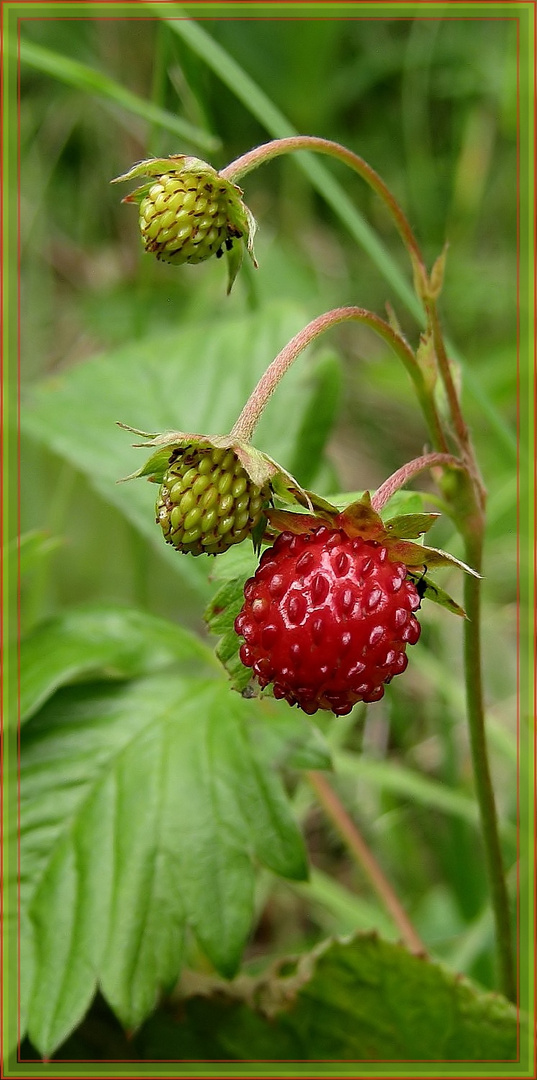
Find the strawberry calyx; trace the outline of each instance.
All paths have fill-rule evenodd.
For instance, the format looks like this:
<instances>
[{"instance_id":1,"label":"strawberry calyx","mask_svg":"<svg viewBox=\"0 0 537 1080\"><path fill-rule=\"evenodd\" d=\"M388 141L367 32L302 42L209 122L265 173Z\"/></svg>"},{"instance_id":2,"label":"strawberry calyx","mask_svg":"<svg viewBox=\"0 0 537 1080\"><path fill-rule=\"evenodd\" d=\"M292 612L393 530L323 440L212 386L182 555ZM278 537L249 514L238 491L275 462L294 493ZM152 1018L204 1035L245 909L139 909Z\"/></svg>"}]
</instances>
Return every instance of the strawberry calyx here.
<instances>
[{"instance_id":1,"label":"strawberry calyx","mask_svg":"<svg viewBox=\"0 0 537 1080\"><path fill-rule=\"evenodd\" d=\"M468 565L447 552L415 541L429 530L440 515L435 513L403 514L384 521L374 507L371 493L367 490L360 498L349 505L343 510L310 492L305 493L315 513L303 513L274 508L267 511L268 525L275 535L285 531L296 535L314 532L322 523L336 530L342 530L348 537L377 542L387 549L389 560L406 566L409 577L419 583L421 597L431 600L455 614L465 617L464 609L433 581L428 577L428 570L443 567L456 567L477 577L481 576Z\"/></svg>"},{"instance_id":2,"label":"strawberry calyx","mask_svg":"<svg viewBox=\"0 0 537 1080\"><path fill-rule=\"evenodd\" d=\"M143 438L144 442L132 444L136 447L154 447L154 452L141 468L124 478L121 482L146 476L150 482L161 484L169 466L188 448L230 450L235 454L251 481L260 487L269 483L274 494L285 500L299 503L313 510L313 505L307 492L303 489L292 475L268 455L260 451L247 442L230 434L222 435L211 435L181 432L147 433L118 422L118 426Z\"/></svg>"},{"instance_id":3,"label":"strawberry calyx","mask_svg":"<svg viewBox=\"0 0 537 1080\"><path fill-rule=\"evenodd\" d=\"M287 502L304 504L312 509L308 495L291 475L270 457L233 435L210 435L181 432L151 434L119 424L147 440L133 445L140 447L151 447L154 451L144 465L123 480L146 477L149 481L160 485L156 506L156 521L161 527L165 540L182 553L218 555L250 536L257 551L265 537L267 522L266 512L276 496Z\"/></svg>"}]
</instances>

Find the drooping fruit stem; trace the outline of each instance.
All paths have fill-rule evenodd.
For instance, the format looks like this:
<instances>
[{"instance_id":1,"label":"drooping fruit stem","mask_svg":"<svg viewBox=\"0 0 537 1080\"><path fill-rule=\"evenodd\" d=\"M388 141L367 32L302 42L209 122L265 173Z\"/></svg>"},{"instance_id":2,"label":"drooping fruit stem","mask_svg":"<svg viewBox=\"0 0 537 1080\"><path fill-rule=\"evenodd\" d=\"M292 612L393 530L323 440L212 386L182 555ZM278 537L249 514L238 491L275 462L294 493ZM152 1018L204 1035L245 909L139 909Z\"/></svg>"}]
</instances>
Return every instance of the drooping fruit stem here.
<instances>
[{"instance_id":1,"label":"drooping fruit stem","mask_svg":"<svg viewBox=\"0 0 537 1080\"><path fill-rule=\"evenodd\" d=\"M335 792L324 775L316 771L309 771L307 775L308 781L314 790L321 805L347 846L349 851L367 875L369 879L400 932L402 939L410 952L423 956L427 950L416 931L394 890L367 844L361 835L355 823L349 815Z\"/></svg>"},{"instance_id":2,"label":"drooping fruit stem","mask_svg":"<svg viewBox=\"0 0 537 1080\"><path fill-rule=\"evenodd\" d=\"M380 512L395 492L399 490L409 479L428 469L439 467L465 468L463 463L453 455L440 453L432 453L412 460L395 472L379 487L372 497L371 502L373 509L378 513Z\"/></svg>"},{"instance_id":3,"label":"drooping fruit stem","mask_svg":"<svg viewBox=\"0 0 537 1080\"><path fill-rule=\"evenodd\" d=\"M444 451L448 449L434 400L427 389L422 371L410 347L402 336L388 323L375 314L359 307L350 306L334 309L317 317L293 337L269 366L253 391L231 431L232 436L245 441L249 441L267 403L282 377L302 351L320 335L334 325L347 321L356 321L368 326L382 338L403 363L414 384L418 398L438 450Z\"/></svg>"},{"instance_id":4,"label":"drooping fruit stem","mask_svg":"<svg viewBox=\"0 0 537 1080\"><path fill-rule=\"evenodd\" d=\"M415 276L422 279L421 286L427 282L427 274L425 264L418 244L406 217L396 200L383 180L363 158L334 141L314 136L292 136L285 138L273 140L257 147L236 159L220 171L220 175L229 180L236 182L250 171L280 155L291 152L304 150L322 153L341 161L362 177L384 202L409 253L413 264ZM417 292L423 296L423 287L418 287Z\"/></svg>"}]
</instances>

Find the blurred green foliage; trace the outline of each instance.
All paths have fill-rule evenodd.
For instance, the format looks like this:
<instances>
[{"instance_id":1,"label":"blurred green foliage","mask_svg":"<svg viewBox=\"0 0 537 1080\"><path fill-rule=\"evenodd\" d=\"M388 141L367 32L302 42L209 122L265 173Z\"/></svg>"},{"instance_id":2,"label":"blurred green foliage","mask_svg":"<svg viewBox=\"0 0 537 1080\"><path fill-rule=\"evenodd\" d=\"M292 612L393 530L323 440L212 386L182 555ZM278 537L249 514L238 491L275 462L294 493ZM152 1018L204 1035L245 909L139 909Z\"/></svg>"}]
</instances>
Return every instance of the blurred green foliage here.
<instances>
[{"instance_id":1,"label":"blurred green foliage","mask_svg":"<svg viewBox=\"0 0 537 1080\"><path fill-rule=\"evenodd\" d=\"M22 372L29 417L23 443L22 508L27 560L23 609L26 631L83 603L120 603L198 630L210 567L196 565L200 589L172 572L168 550L133 527L129 484L114 501L113 481L141 464L112 420L147 424L128 413L129 369L124 369L126 409L110 419L106 491L97 452L92 466L93 416L108 416L108 402L91 399L70 435L83 449L66 451L58 431L45 435L34 404L56 380L61 398L63 377L102 353L102 362L131 349L148 356L148 406L159 371L159 343L177 332L195 335L198 350L232 320L255 319L285 301L305 322L329 307L352 303L383 313L389 301L413 344L419 329L384 277L291 158L277 160L244 179L245 198L258 219L258 272L246 265L228 299L223 268L215 259L198 267L171 268L142 253L133 207L123 206L110 180L141 158L185 152L207 157L218 168L270 135L265 125L171 25L152 19L26 20L24 27L21 115L22 297ZM514 426L516 413L516 41L509 21L441 19L212 19L198 24L263 91L297 131L338 140L370 161L401 202L431 264L447 239L450 244L441 306L448 334L461 359L462 395L490 498L485 570L485 671L493 763L508 866L514 863L515 764L513 760L516 628ZM444 808L433 792L447 791L474 807L462 696L460 624L429 605L404 685L367 713L319 724L346 761L335 781L433 953L490 987L494 985L492 935L482 861L471 814ZM307 394L311 419L302 421L311 454L290 442L293 460L281 462L321 492L372 489L404 461L422 452L426 434L405 373L368 332L348 326L333 334L315 361L300 359L292 391ZM308 947L326 933L363 925L356 902L377 904L303 788L296 796L317 876L308 887L261 881L251 958ZM261 369L284 343L268 331L254 342L255 363L226 349L219 382L210 388L219 414L230 382L237 413ZM381 205L357 177L330 161L327 167L379 236L396 268L410 279L406 257ZM324 387L337 416L323 460L312 470L324 447L315 437L315 411ZM442 520L431 541L462 555L448 520ZM160 425L186 425L180 386ZM341 385L321 381L336 363L330 349L338 352ZM440 582L460 597L460 581L451 573ZM412 781L419 775L437 786L427 793ZM192 141L172 130L178 117ZM121 387L114 384L114 408L120 408ZM137 101L155 106L152 120ZM321 884L330 875L338 896Z\"/></svg>"}]
</instances>

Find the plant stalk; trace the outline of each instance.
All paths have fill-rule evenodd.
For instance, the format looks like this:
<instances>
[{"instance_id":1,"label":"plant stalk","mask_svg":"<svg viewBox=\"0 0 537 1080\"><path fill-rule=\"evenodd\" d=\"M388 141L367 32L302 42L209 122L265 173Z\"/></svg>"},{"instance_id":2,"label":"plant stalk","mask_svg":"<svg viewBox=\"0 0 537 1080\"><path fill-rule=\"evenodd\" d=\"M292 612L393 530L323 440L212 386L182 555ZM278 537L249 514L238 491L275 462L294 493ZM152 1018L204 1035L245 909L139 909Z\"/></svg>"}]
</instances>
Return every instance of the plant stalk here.
<instances>
[{"instance_id":1,"label":"plant stalk","mask_svg":"<svg viewBox=\"0 0 537 1080\"><path fill-rule=\"evenodd\" d=\"M411 953L425 955L427 950L416 931L393 888L358 829L324 775L317 771L308 771L307 778L325 812L346 844L351 854L366 873L369 879L400 932L402 940Z\"/></svg>"},{"instance_id":2,"label":"plant stalk","mask_svg":"<svg viewBox=\"0 0 537 1080\"><path fill-rule=\"evenodd\" d=\"M487 751L482 681L481 642L481 579L464 574L464 605L467 617L464 627L464 663L468 719L475 787L480 813L484 850L496 930L498 963L501 988L507 998L515 1002L517 994L512 945L509 902L503 866L494 793L491 777ZM483 529L475 528L465 534L466 559L480 574L482 565Z\"/></svg>"}]
</instances>

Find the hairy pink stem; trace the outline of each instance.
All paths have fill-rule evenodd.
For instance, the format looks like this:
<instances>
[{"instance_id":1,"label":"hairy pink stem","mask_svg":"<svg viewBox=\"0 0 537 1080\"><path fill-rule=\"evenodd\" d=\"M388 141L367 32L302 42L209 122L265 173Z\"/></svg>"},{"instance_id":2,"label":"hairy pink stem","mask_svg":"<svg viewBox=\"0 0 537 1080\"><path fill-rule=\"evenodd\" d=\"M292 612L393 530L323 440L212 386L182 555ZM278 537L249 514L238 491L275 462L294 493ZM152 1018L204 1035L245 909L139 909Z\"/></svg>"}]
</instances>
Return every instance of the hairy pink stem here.
<instances>
[{"instance_id":1,"label":"hairy pink stem","mask_svg":"<svg viewBox=\"0 0 537 1080\"><path fill-rule=\"evenodd\" d=\"M373 313L358 307L351 306L334 309L319 316L298 332L271 363L253 391L231 431L232 436L245 441L249 441L267 403L282 377L302 351L322 333L334 325L347 321L356 321L367 325L379 335L402 361L413 382L426 419L439 450L447 450L441 424L433 401L427 391L422 372L411 349L403 337L394 330L389 324Z\"/></svg>"},{"instance_id":2,"label":"hairy pink stem","mask_svg":"<svg viewBox=\"0 0 537 1080\"><path fill-rule=\"evenodd\" d=\"M426 268L421 251L407 219L385 182L365 160L337 142L315 136L298 135L274 140L256 147L233 161L220 171L221 176L234 182L260 165L286 153L303 150L323 153L341 161L362 177L384 202L410 255L415 274L419 279L418 295L425 293L428 279Z\"/></svg>"},{"instance_id":3,"label":"hairy pink stem","mask_svg":"<svg viewBox=\"0 0 537 1080\"><path fill-rule=\"evenodd\" d=\"M383 508L395 492L401 488L412 477L430 468L437 466L445 466L462 469L466 466L459 459L450 454L438 453L431 453L415 459L403 466L388 478L377 490L372 497L371 502L374 510L378 512Z\"/></svg>"}]
</instances>

